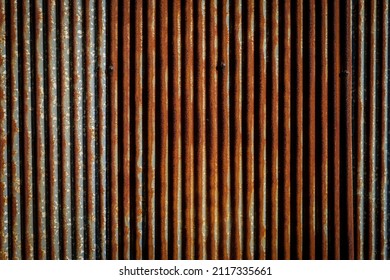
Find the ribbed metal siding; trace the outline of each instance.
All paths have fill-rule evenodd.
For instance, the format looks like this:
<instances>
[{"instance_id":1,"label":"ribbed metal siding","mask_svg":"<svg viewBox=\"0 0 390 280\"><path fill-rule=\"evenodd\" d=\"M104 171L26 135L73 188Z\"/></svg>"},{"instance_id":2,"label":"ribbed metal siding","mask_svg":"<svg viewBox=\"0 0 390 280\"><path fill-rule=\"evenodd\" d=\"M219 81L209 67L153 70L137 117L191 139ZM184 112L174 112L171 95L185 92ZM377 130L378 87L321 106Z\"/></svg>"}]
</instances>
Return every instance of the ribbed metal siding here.
<instances>
[{"instance_id":1,"label":"ribbed metal siding","mask_svg":"<svg viewBox=\"0 0 390 280\"><path fill-rule=\"evenodd\" d=\"M302 1L231 0L211 1L144 1L44 0L0 1L0 259L328 259L387 259L389 251L388 108L389 0Z\"/></svg>"}]
</instances>

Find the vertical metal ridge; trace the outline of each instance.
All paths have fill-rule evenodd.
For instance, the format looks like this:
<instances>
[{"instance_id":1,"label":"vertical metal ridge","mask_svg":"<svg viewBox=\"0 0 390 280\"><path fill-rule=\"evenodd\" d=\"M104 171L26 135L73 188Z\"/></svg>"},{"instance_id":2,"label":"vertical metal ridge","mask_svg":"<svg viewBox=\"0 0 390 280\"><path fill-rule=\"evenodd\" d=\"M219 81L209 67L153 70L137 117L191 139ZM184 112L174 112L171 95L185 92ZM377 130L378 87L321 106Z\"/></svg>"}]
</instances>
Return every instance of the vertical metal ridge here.
<instances>
[{"instance_id":1,"label":"vertical metal ridge","mask_svg":"<svg viewBox=\"0 0 390 280\"><path fill-rule=\"evenodd\" d=\"M376 32L377 20L376 16L377 10L377 4L376 0L370 1L370 44L369 67L369 96L368 100L369 106L369 114L368 118L369 130L368 140L369 144L368 159L369 157L368 176L369 198L368 229L368 256L371 260L376 258L376 228L377 224L376 217L376 180L375 176L376 170L376 148L377 142L375 138L376 134L376 112L377 108L376 103L376 78L377 73L376 68L376 56L377 54L376 49L377 39Z\"/></svg>"},{"instance_id":2,"label":"vertical metal ridge","mask_svg":"<svg viewBox=\"0 0 390 280\"><path fill-rule=\"evenodd\" d=\"M267 249L267 146L267 134L266 130L267 124L267 61L267 4L265 0L262 0L260 4L260 40L259 44L260 50L260 88L259 92L260 96L259 101L260 101L259 108L260 137L259 162L259 236L259 259L266 259Z\"/></svg>"},{"instance_id":3,"label":"vertical metal ridge","mask_svg":"<svg viewBox=\"0 0 390 280\"><path fill-rule=\"evenodd\" d=\"M59 252L59 206L58 202L59 194L59 179L60 165L59 158L58 135L58 114L57 110L58 106L57 79L57 55L56 6L56 2L52 0L47 3L47 31L48 35L47 50L48 54L47 65L48 69L47 73L48 89L48 112L50 117L48 119L49 125L48 127L49 147L48 151L49 155L49 176L50 188L49 192L50 196L49 219L50 231L50 259L60 259Z\"/></svg>"},{"instance_id":4,"label":"vertical metal ridge","mask_svg":"<svg viewBox=\"0 0 390 280\"><path fill-rule=\"evenodd\" d=\"M207 84L208 106L208 116L209 120L208 137L207 141L209 147L208 152L209 170L208 174L210 174L209 180L210 196L209 202L210 212L210 236L209 234L210 244L209 250L210 254L209 258L214 260L219 258L218 248L219 240L218 199L218 183L219 179L217 169L218 171L218 107L217 88L218 84L217 77L217 52L218 48L217 33L217 1L216 0L208 2L208 22L207 27L209 30L207 39L208 41L208 66L207 64L208 71L206 74L208 78Z\"/></svg>"},{"instance_id":5,"label":"vertical metal ridge","mask_svg":"<svg viewBox=\"0 0 390 280\"><path fill-rule=\"evenodd\" d=\"M33 192L34 185L33 172L33 161L32 152L33 148L32 135L32 87L31 71L32 73L31 64L31 40L30 36L31 32L31 20L29 16L31 1L26 1L23 6L22 16L23 18L23 57L23 96L23 126L24 160L23 164L24 168L24 176L23 180L24 184L24 188L23 192L24 198L24 221L23 219L24 227L24 246L23 250L25 259L34 259L34 231L33 202L34 193ZM1 225L0 228L4 228Z\"/></svg>"},{"instance_id":6,"label":"vertical metal ridge","mask_svg":"<svg viewBox=\"0 0 390 280\"><path fill-rule=\"evenodd\" d=\"M168 207L170 203L169 196L169 179L168 175L169 171L169 159L168 154L169 144L168 140L169 136L169 126L168 107L169 99L168 82L169 78L168 67L168 36L165 35L168 33L168 0L158 1L158 10L159 18L157 26L159 26L158 31L159 29L158 40L155 45L158 46L159 70L159 86L160 90L158 90L160 103L155 105L160 107L159 124L159 128L160 134L159 138L160 148L160 155L158 159L159 167L159 176L157 180L159 181L161 194L160 199L160 229L161 235L160 248L161 253L160 258L165 260L168 259L168 253L169 249L168 245L169 233L168 231L169 225ZM195 166L200 166L200 163Z\"/></svg>"},{"instance_id":7,"label":"vertical metal ridge","mask_svg":"<svg viewBox=\"0 0 390 280\"><path fill-rule=\"evenodd\" d=\"M278 243L279 227L278 229L279 223L279 170L279 1L272 1L272 36L272 48L271 52L272 56L272 109L271 115L272 121L272 128L271 137L272 149L271 169L272 173L271 178L271 213L272 217L271 226L271 259L278 259L279 241Z\"/></svg>"},{"instance_id":8,"label":"vertical metal ridge","mask_svg":"<svg viewBox=\"0 0 390 280\"><path fill-rule=\"evenodd\" d=\"M309 122L309 162L310 166L308 167L309 171L309 222L309 248L310 252L309 255L310 259L315 259L316 253L316 239L315 241L316 223L315 215L316 207L315 203L316 197L316 170L315 172L316 164L316 151L315 147L316 143L316 129L315 125L316 115L316 87L315 83L316 79L316 62L315 58L316 54L316 27L315 0L311 0L309 4L310 13L309 20L310 24L309 29L309 72Z\"/></svg>"},{"instance_id":9,"label":"vertical metal ridge","mask_svg":"<svg viewBox=\"0 0 390 280\"><path fill-rule=\"evenodd\" d=\"M245 149L244 150L245 154L244 173L245 171L244 182L244 189L246 194L245 213L245 222L246 226L245 237L245 259L254 259L254 1L247 1L244 7L246 7L246 27L245 38L246 42L244 43L246 54L246 64L244 69L246 85L243 94L244 94L243 98L245 101L244 105L246 118L242 118L246 121L245 127L244 136Z\"/></svg>"},{"instance_id":10,"label":"vertical metal ridge","mask_svg":"<svg viewBox=\"0 0 390 280\"><path fill-rule=\"evenodd\" d=\"M221 97L219 99L221 102L221 128L222 132L221 147L221 156L222 160L220 167L222 168L220 184L222 185L222 199L221 203L222 207L222 231L221 238L222 254L221 259L231 259L231 206L230 204L231 194L230 145L230 102L229 71L230 67L229 58L229 44L230 40L229 35L229 24L230 20L229 7L230 3L226 0L223 0L220 7L221 11L219 22L222 26L220 28L220 40L221 44L219 46L219 69L218 71L220 84L219 85Z\"/></svg>"},{"instance_id":11,"label":"vertical metal ridge","mask_svg":"<svg viewBox=\"0 0 390 280\"><path fill-rule=\"evenodd\" d=\"M381 206L380 213L380 259L388 260L388 183L389 185L388 176L388 154L387 156L388 142L388 90L389 82L388 84L389 48L389 42L388 38L389 32L389 0L384 0L381 7L382 9L382 36L381 69L381 117L380 141L381 145L380 152L380 203Z\"/></svg>"},{"instance_id":12,"label":"vertical metal ridge","mask_svg":"<svg viewBox=\"0 0 390 280\"><path fill-rule=\"evenodd\" d=\"M183 228L182 221L182 193L183 189L182 172L182 127L181 123L182 113L181 107L182 99L181 74L182 65L181 60L182 56L181 51L181 6L180 1L176 0L173 4L173 8L172 12L174 16L172 28L172 34L174 42L172 50L173 58L173 70L172 68L173 89L173 123L175 123L173 135L173 161L172 165L173 171L172 177L173 191L173 209L174 213L173 224L173 259L182 259L182 250L183 246L182 237Z\"/></svg>"},{"instance_id":13,"label":"vertical metal ridge","mask_svg":"<svg viewBox=\"0 0 390 280\"><path fill-rule=\"evenodd\" d=\"M107 78L106 74L107 72L107 29L106 25L107 9L107 1L97 1L98 13L97 28L98 32L97 37L97 68L98 90L97 94L98 98L98 118L99 144L98 142L99 160L98 167L99 173L98 177L99 183L99 206L99 214L97 218L99 223L98 231L99 241L97 245L98 253L98 258L103 259L107 259L107 243L106 239L107 235L107 203L108 192L107 188L108 182L108 169L107 165L108 155L107 144L108 140L107 133Z\"/></svg>"},{"instance_id":14,"label":"vertical metal ridge","mask_svg":"<svg viewBox=\"0 0 390 280\"><path fill-rule=\"evenodd\" d=\"M62 179L61 194L61 199L62 203L61 207L62 215L61 219L62 229L62 254L61 258L66 259L72 259L72 230L71 226L72 222L71 217L71 194L73 193L71 185L72 168L71 157L71 123L70 116L71 112L70 89L70 50L70 5L69 1L61 1L60 8L60 59L59 68L61 72L60 81L61 123L61 158L62 170L61 175Z\"/></svg>"},{"instance_id":15,"label":"vertical metal ridge","mask_svg":"<svg viewBox=\"0 0 390 280\"><path fill-rule=\"evenodd\" d=\"M22 19L19 19L18 6L16 2L11 2L10 7L10 34L11 38L10 49L11 58L10 75L10 92L11 126L11 169L11 197L10 201L11 205L11 233L11 259L22 259L22 251L21 244L22 240L21 223L21 186L22 182L21 167L21 157L22 157L20 133L21 129L20 120L20 113L19 105L21 97L22 85L20 82L19 71L20 60L19 49L19 44L23 44L20 42L19 29L20 25L17 23Z\"/></svg>"},{"instance_id":16,"label":"vertical metal ridge","mask_svg":"<svg viewBox=\"0 0 390 280\"><path fill-rule=\"evenodd\" d=\"M289 0L284 1L284 40L283 44L284 52L284 57L283 90L284 88L283 97L283 139L283 143L284 147L283 152L283 173L284 205L283 238L284 236L283 245L283 259L291 259L290 245L291 243L291 83L291 10L291 4Z\"/></svg>"},{"instance_id":17,"label":"vertical metal ridge","mask_svg":"<svg viewBox=\"0 0 390 280\"><path fill-rule=\"evenodd\" d=\"M8 218L8 155L7 123L8 119L7 100L7 46L7 31L6 33L7 26L6 24L8 16L6 12L6 0L1 0L0 3L0 143L0 202L0 227L2 230L0 234L0 259L5 260L9 259L8 237L9 233Z\"/></svg>"},{"instance_id":18,"label":"vertical metal ridge","mask_svg":"<svg viewBox=\"0 0 390 280\"><path fill-rule=\"evenodd\" d=\"M234 77L234 153L234 169L233 176L234 180L232 185L234 192L234 223L233 230L234 242L233 246L235 253L231 256L237 259L242 259L243 257L244 245L243 222L243 163L242 118L243 114L242 105L242 96L243 92L241 83L242 77L242 4L241 0L236 0L234 3Z\"/></svg>"},{"instance_id":19,"label":"vertical metal ridge","mask_svg":"<svg viewBox=\"0 0 390 280\"><path fill-rule=\"evenodd\" d=\"M136 51L135 60L135 67L138 71L135 78L135 142L136 140L135 147L136 148L135 155L136 169L135 200L136 205L135 209L136 213L136 241L135 250L136 259L142 259L143 253L143 241L144 237L143 230L143 204L142 206L143 198L143 186L144 182L143 173L143 125L142 121L143 109L143 85L142 80L144 71L143 68L144 64L143 57L143 22L142 18L143 12L143 6L141 2L137 0L135 8L136 25L135 28L135 53Z\"/></svg>"},{"instance_id":20,"label":"vertical metal ridge","mask_svg":"<svg viewBox=\"0 0 390 280\"><path fill-rule=\"evenodd\" d=\"M207 198L206 185L207 181L206 166L206 79L205 75L206 57L205 24L206 17L205 12L205 1L198 1L196 2L194 21L196 22L195 33L196 48L194 54L194 60L196 68L194 81L196 86L194 90L195 110L194 121L195 119L194 130L196 136L194 140L195 150L195 194L197 194L197 199L195 203L197 204L197 224L196 222L197 232L195 253L195 259L207 259L207 217L206 208Z\"/></svg>"},{"instance_id":21,"label":"vertical metal ridge","mask_svg":"<svg viewBox=\"0 0 390 280\"><path fill-rule=\"evenodd\" d=\"M96 108L95 100L96 78L96 63L95 42L96 44L95 31L96 4L94 0L89 0L85 2L85 44L85 64L86 62L85 69L86 74L85 78L86 106L85 110L86 112L86 148L87 160L86 164L87 174L87 180L86 184L87 192L86 211L85 215L87 216L87 246L88 250L86 256L89 259L96 259L96 219L95 215L96 211L96 188L97 184L96 179L96 171L97 167L96 160L96 147L97 143L96 138L96 116L95 112Z\"/></svg>"},{"instance_id":22,"label":"vertical metal ridge","mask_svg":"<svg viewBox=\"0 0 390 280\"><path fill-rule=\"evenodd\" d=\"M297 192L296 199L296 207L297 211L296 224L297 248L297 259L303 259L303 65L302 67L303 61L303 0L298 0L296 8L297 29L296 40L296 56L297 78L296 101L297 121L296 125L297 131L296 152L296 188Z\"/></svg>"},{"instance_id":23,"label":"vertical metal ridge","mask_svg":"<svg viewBox=\"0 0 390 280\"><path fill-rule=\"evenodd\" d=\"M364 111L365 111L364 100L364 85L365 81L364 76L364 67L365 61L364 57L365 49L364 41L365 37L365 27L364 23L365 9L365 3L361 0L359 4L358 33L358 61L357 70L358 74L357 85L357 125L358 123L357 132L357 207L357 231L356 240L357 244L356 249L356 259L363 259L364 255L364 179L364 165L365 161L364 148L364 140L365 131L364 120L365 116Z\"/></svg>"},{"instance_id":24,"label":"vertical metal ridge","mask_svg":"<svg viewBox=\"0 0 390 280\"><path fill-rule=\"evenodd\" d=\"M333 100L333 150L333 169L334 171L332 180L334 196L333 202L334 204L333 208L334 212L334 259L340 259L340 186L340 112L340 77L339 79L340 71L340 5L339 1L335 1L333 5L333 43L332 47L333 53L333 86L332 90L334 95Z\"/></svg>"},{"instance_id":25,"label":"vertical metal ridge","mask_svg":"<svg viewBox=\"0 0 390 280\"><path fill-rule=\"evenodd\" d=\"M147 239L148 251L148 259L155 259L155 195L155 161L156 163L155 140L156 135L155 128L155 94L156 90L155 83L155 75L156 71L155 66L155 49L156 45L155 32L155 26L156 4L154 0L149 0L147 3L147 20L148 24L147 29L147 89L148 96L147 107L148 116L147 117L148 121L147 128L147 182L147 214L148 224L147 228L148 235ZM191 228L191 232L193 232L193 228ZM193 207L191 204L191 211Z\"/></svg>"},{"instance_id":26,"label":"vertical metal ridge","mask_svg":"<svg viewBox=\"0 0 390 280\"><path fill-rule=\"evenodd\" d=\"M352 171L353 166L352 149L352 139L353 135L352 126L352 1L349 0L344 3L345 7L345 19L344 34L345 46L343 52L344 59L343 64L344 89L345 111L345 135L346 139L345 144L347 153L346 154L345 164L346 172L346 185L347 215L347 231L348 253L348 259L355 259L354 246L354 212L353 189L353 175Z\"/></svg>"},{"instance_id":27,"label":"vertical metal ridge","mask_svg":"<svg viewBox=\"0 0 390 280\"><path fill-rule=\"evenodd\" d=\"M109 38L110 42L109 49L109 72L110 74L109 79L110 121L109 125L110 141L110 188L109 192L110 212L110 259L119 259L119 232L118 228L119 220L118 214L119 210L118 194L118 169L119 171L118 162L118 20L118 0L113 0L110 4L110 23Z\"/></svg>"},{"instance_id":28,"label":"vertical metal ridge","mask_svg":"<svg viewBox=\"0 0 390 280\"><path fill-rule=\"evenodd\" d=\"M194 148L193 144L194 138L194 117L193 94L194 96L193 87L194 84L193 73L193 2L189 0L190 1L185 1L184 10L184 25L183 29L184 35L184 63L182 73L184 72L184 95L184 106L183 110L184 118L184 163L184 197L184 213L184 236L185 249L184 259L194 259L194 198Z\"/></svg>"},{"instance_id":29,"label":"vertical metal ridge","mask_svg":"<svg viewBox=\"0 0 390 280\"><path fill-rule=\"evenodd\" d=\"M73 117L74 128L73 133L74 147L73 151L74 178L74 210L75 234L74 238L75 250L75 259L84 259L85 247L85 243L84 232L85 228L84 223L84 187L85 189L83 169L85 148L83 144L83 112L84 108L83 95L85 87L83 77L83 38L85 35L83 31L83 6L81 1L72 1L72 26L73 30L72 47L72 84L73 108L74 106Z\"/></svg>"},{"instance_id":30,"label":"vertical metal ridge","mask_svg":"<svg viewBox=\"0 0 390 280\"><path fill-rule=\"evenodd\" d=\"M131 243L130 239L131 237L130 233L132 229L130 224L131 224L130 210L132 201L130 197L131 189L130 177L131 167L131 140L130 136L131 132L130 115L130 75L130 27L130 1L123 1L123 21L122 38L123 46L122 50L123 68L123 75L122 84L123 96L122 100L123 104L123 130L122 134L123 140L123 211L123 230L123 258L127 260L130 259L131 253Z\"/></svg>"},{"instance_id":31,"label":"vertical metal ridge","mask_svg":"<svg viewBox=\"0 0 390 280\"><path fill-rule=\"evenodd\" d=\"M326 0L322 0L321 5L321 82L321 153L321 222L322 230L321 234L322 248L322 259L328 259L328 183L328 4Z\"/></svg>"}]
</instances>

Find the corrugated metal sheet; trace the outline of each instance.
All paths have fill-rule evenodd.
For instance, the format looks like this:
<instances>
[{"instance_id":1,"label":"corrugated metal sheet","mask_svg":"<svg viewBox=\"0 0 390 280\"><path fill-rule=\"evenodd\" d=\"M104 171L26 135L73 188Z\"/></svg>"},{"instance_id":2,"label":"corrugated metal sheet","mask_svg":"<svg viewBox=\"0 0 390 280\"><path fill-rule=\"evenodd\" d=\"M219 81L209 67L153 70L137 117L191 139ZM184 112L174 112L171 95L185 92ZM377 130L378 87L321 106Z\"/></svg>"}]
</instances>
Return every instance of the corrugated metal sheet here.
<instances>
[{"instance_id":1,"label":"corrugated metal sheet","mask_svg":"<svg viewBox=\"0 0 390 280\"><path fill-rule=\"evenodd\" d=\"M388 140L389 0L302 1L204 0L173 1L71 0L0 0L0 259L315 259L387 259L389 255L389 215Z\"/></svg>"}]
</instances>

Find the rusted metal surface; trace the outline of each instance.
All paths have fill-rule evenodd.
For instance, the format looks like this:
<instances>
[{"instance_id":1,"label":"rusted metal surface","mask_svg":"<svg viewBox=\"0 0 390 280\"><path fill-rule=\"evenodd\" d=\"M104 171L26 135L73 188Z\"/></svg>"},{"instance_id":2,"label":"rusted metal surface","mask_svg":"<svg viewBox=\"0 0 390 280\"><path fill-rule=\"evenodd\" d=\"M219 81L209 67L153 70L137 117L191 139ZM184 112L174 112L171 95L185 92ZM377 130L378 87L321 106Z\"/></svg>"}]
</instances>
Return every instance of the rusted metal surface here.
<instances>
[{"instance_id":1,"label":"rusted metal surface","mask_svg":"<svg viewBox=\"0 0 390 280\"><path fill-rule=\"evenodd\" d=\"M348 0L344 1L311 0L283 1L202 0L182 1L133 0L129 1L57 0L0 1L0 259L389 259L389 180L388 133L389 1Z\"/></svg>"}]
</instances>

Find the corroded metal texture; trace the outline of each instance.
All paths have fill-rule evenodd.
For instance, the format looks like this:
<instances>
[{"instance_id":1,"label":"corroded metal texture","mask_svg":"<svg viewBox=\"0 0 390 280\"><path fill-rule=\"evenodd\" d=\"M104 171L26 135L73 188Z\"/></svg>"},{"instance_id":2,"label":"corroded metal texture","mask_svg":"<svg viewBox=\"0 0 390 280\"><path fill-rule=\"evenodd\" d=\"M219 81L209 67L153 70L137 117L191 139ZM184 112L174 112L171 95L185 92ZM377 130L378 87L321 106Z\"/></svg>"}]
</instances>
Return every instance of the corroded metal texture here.
<instances>
[{"instance_id":1,"label":"corroded metal texture","mask_svg":"<svg viewBox=\"0 0 390 280\"><path fill-rule=\"evenodd\" d=\"M389 0L350 0L338 1L316 0L187 0L111 0L0 0L0 259L388 259L389 255L389 106Z\"/></svg>"}]
</instances>

